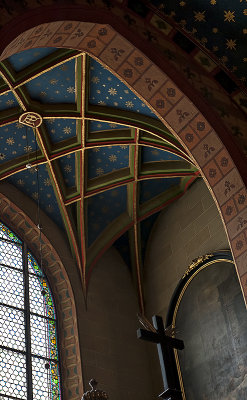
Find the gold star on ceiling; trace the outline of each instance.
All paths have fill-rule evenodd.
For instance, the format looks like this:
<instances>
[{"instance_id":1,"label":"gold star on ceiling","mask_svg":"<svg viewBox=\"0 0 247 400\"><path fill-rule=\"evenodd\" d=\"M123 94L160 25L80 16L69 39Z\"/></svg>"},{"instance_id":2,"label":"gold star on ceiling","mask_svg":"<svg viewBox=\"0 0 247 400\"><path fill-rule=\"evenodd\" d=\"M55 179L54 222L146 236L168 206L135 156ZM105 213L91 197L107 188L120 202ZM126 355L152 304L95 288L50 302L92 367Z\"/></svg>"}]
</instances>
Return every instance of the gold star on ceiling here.
<instances>
[{"instance_id":1,"label":"gold star on ceiling","mask_svg":"<svg viewBox=\"0 0 247 400\"><path fill-rule=\"evenodd\" d=\"M225 9L224 14L224 21L233 22L235 22L235 11L229 11L231 10L227 11Z\"/></svg>"},{"instance_id":2,"label":"gold star on ceiling","mask_svg":"<svg viewBox=\"0 0 247 400\"><path fill-rule=\"evenodd\" d=\"M184 1L180 1L180 3L179 3L181 7L185 6L186 4L186 2Z\"/></svg>"},{"instance_id":3,"label":"gold star on ceiling","mask_svg":"<svg viewBox=\"0 0 247 400\"><path fill-rule=\"evenodd\" d=\"M236 50L236 40L231 39L227 39L229 40L226 40L226 45L227 49L234 50Z\"/></svg>"},{"instance_id":4,"label":"gold star on ceiling","mask_svg":"<svg viewBox=\"0 0 247 400\"><path fill-rule=\"evenodd\" d=\"M216 0L210 0L210 4L213 5L217 4L216 3Z\"/></svg>"},{"instance_id":5,"label":"gold star on ceiling","mask_svg":"<svg viewBox=\"0 0 247 400\"><path fill-rule=\"evenodd\" d=\"M199 12L201 11L196 12L195 10L194 13L194 17L197 22L205 22L205 11Z\"/></svg>"}]
</instances>

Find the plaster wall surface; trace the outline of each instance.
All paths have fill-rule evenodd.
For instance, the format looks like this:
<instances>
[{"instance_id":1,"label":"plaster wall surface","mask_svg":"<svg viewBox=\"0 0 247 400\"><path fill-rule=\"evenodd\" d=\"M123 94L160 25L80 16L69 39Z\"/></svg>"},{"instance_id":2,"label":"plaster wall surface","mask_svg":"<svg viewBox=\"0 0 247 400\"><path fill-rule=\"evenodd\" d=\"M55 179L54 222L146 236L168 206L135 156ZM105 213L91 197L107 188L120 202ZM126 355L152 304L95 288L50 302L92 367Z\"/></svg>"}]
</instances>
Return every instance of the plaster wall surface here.
<instances>
[{"instance_id":1,"label":"plaster wall surface","mask_svg":"<svg viewBox=\"0 0 247 400\"><path fill-rule=\"evenodd\" d=\"M118 253L114 248L110 248L102 257L95 267L90 281L87 302L87 309L81 310L80 316L83 320L84 328L81 333L82 365L85 384L93 377L100 383L99 388L108 392L110 399L119 400L150 400L154 397L151 392L151 385L149 376L148 361L145 343L137 339L136 331L139 326L137 320L138 305L129 270Z\"/></svg>"},{"instance_id":2,"label":"plaster wall surface","mask_svg":"<svg viewBox=\"0 0 247 400\"><path fill-rule=\"evenodd\" d=\"M157 220L150 235L146 252L144 277L145 285L146 315L150 318L154 314L162 316L165 322L170 300L173 293L179 281L187 268L196 257L221 249L229 249L229 243L218 210L208 189L202 179L195 182L184 196L163 211ZM162 390L162 382L156 348L151 344L147 347L150 361L150 367L154 393L158 395Z\"/></svg>"}]
</instances>

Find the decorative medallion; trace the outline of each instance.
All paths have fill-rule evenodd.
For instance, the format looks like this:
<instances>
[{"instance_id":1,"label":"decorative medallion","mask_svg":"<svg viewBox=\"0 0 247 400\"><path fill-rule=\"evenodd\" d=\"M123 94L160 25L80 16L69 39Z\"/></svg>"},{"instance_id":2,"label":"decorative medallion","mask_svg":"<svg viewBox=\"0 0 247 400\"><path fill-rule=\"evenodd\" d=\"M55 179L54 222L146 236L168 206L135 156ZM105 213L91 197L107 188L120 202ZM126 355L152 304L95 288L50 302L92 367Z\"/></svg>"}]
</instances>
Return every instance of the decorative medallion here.
<instances>
[{"instance_id":1,"label":"decorative medallion","mask_svg":"<svg viewBox=\"0 0 247 400\"><path fill-rule=\"evenodd\" d=\"M205 254L207 255L200 256L193 260L192 261L192 262L185 272L182 278L183 279L190 274L191 271L193 270L202 263L211 258L212 256L213 258L213 254Z\"/></svg>"},{"instance_id":2,"label":"decorative medallion","mask_svg":"<svg viewBox=\"0 0 247 400\"><path fill-rule=\"evenodd\" d=\"M29 126L33 128L35 128L39 127L42 123L42 118L38 113L32 112L24 112L19 118L19 123Z\"/></svg>"}]
</instances>

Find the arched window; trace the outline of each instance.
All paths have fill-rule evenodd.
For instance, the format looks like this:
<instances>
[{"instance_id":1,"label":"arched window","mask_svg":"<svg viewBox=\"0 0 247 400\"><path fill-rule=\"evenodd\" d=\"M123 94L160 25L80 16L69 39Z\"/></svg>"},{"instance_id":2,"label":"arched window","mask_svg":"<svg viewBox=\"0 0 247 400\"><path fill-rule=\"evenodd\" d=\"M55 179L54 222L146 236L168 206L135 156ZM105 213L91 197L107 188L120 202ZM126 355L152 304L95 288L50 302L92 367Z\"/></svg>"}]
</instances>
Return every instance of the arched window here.
<instances>
[{"instance_id":1,"label":"arched window","mask_svg":"<svg viewBox=\"0 0 247 400\"><path fill-rule=\"evenodd\" d=\"M49 285L43 272L29 251L26 244L21 241L15 234L0 222L0 347L0 398L8 400L12 399L57 400L61 398L60 389L59 366L56 327L56 317L54 305Z\"/></svg>"}]
</instances>

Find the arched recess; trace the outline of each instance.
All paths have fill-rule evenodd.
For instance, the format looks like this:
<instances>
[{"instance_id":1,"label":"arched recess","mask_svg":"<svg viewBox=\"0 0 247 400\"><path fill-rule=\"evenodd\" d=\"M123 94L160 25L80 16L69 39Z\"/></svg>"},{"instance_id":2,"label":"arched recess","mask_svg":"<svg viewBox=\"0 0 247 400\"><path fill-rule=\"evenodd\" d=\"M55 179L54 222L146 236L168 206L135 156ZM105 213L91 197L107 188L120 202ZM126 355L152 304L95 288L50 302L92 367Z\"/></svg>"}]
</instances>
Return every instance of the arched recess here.
<instances>
[{"instance_id":1,"label":"arched recess","mask_svg":"<svg viewBox=\"0 0 247 400\"><path fill-rule=\"evenodd\" d=\"M246 177L246 163L242 154L226 133L225 129L209 107L205 105L194 91L183 83L169 65L163 65L147 44L147 53L144 45L140 43L140 39L132 37L126 33L130 42L115 29L116 22L108 26L93 22L79 22L78 19L98 20L99 16L96 11L87 16L74 8L74 16L78 12L77 16L71 19L71 10L62 9L63 20L59 19L54 9L50 8L50 18L43 17L44 13L35 14L32 24L27 17L23 18L17 26L16 37L5 49L2 54L0 60L4 59L17 52L36 47L58 47L71 48L85 52L103 63L138 95L156 114L167 127L178 139L187 150L198 166L205 181L217 205L225 227L235 260L237 271L245 301L247 297L247 231L246 227L247 219L247 196L245 183ZM53 21L38 25L38 22ZM143 52L136 48L142 48ZM31 26L31 29L24 30Z\"/></svg>"},{"instance_id":2,"label":"arched recess","mask_svg":"<svg viewBox=\"0 0 247 400\"><path fill-rule=\"evenodd\" d=\"M59 351L61 360L61 386L64 399L77 399L81 397L83 392L82 373L77 322L77 316L74 296L68 275L62 262L57 252L45 235L42 233L42 247L43 267L50 284L55 301L57 314ZM12 229L22 240L26 242L29 248L38 261L40 257L40 243L39 230L32 220L18 207L3 194L1 192L0 197L0 220Z\"/></svg>"}]
</instances>

